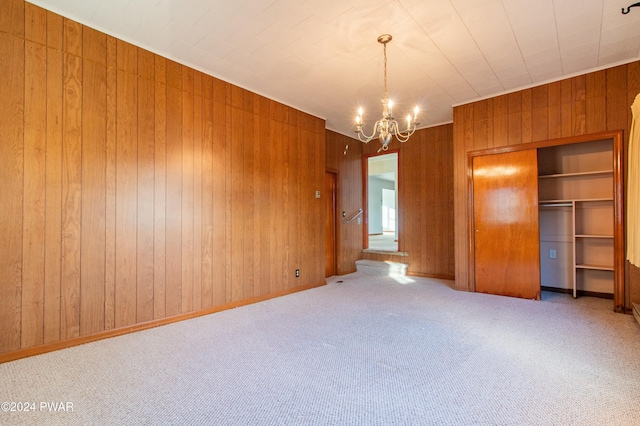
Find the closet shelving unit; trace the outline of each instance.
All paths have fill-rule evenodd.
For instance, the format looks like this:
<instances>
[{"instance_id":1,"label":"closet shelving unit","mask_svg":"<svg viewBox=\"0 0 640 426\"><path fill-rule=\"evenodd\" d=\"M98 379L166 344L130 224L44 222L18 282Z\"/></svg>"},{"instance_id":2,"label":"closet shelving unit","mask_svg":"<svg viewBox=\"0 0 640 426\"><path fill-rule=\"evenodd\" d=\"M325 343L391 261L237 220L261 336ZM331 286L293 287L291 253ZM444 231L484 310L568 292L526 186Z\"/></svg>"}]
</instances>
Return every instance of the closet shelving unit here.
<instances>
[{"instance_id":1,"label":"closet shelving unit","mask_svg":"<svg viewBox=\"0 0 640 426\"><path fill-rule=\"evenodd\" d=\"M566 252L572 259L563 259L571 268L571 290L575 298L579 289L597 293L613 294L614 278L614 195L613 147L610 140L596 141L556 146L540 149L538 153L539 171L539 200L541 215L543 211L547 215L546 223L555 228L552 232L560 233L571 246ZM545 232L541 220L541 235Z\"/></svg>"}]
</instances>

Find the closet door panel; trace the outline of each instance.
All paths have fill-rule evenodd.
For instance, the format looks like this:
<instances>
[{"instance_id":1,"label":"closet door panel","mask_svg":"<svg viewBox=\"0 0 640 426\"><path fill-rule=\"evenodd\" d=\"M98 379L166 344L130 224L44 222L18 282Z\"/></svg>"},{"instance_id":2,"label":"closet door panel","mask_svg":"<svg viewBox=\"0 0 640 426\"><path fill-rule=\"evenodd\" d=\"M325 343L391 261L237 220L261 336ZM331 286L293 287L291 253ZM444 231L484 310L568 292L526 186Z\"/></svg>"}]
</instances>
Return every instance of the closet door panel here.
<instances>
[{"instance_id":1,"label":"closet door panel","mask_svg":"<svg viewBox=\"0 0 640 426\"><path fill-rule=\"evenodd\" d=\"M473 194L475 273L475 285L478 292L533 299L540 299L539 223L538 218L538 185L537 154L535 149L473 157Z\"/></svg>"}]
</instances>

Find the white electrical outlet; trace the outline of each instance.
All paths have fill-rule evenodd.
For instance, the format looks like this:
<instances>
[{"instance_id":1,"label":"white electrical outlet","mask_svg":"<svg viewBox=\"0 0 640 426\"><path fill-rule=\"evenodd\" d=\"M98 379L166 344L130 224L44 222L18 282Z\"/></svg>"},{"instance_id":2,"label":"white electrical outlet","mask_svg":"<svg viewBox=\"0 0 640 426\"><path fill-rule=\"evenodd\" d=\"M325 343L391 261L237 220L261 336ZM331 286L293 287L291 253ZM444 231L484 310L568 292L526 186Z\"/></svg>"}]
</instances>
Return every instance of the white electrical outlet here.
<instances>
[{"instance_id":1,"label":"white electrical outlet","mask_svg":"<svg viewBox=\"0 0 640 426\"><path fill-rule=\"evenodd\" d=\"M555 249L551 249L550 251L549 249L549 258L554 259L556 258L557 253Z\"/></svg>"}]
</instances>

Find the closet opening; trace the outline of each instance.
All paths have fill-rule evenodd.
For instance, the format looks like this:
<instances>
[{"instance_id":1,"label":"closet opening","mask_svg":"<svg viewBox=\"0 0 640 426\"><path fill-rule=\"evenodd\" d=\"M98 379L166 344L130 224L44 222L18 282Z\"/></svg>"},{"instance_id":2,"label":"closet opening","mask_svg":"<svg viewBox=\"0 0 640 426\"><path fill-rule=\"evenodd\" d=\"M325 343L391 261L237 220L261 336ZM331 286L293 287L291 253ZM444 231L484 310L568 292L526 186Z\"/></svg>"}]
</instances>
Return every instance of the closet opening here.
<instances>
[{"instance_id":1,"label":"closet opening","mask_svg":"<svg viewBox=\"0 0 640 426\"><path fill-rule=\"evenodd\" d=\"M573 297L588 296L614 299L614 273L615 269L614 254L614 160L613 139L591 141L555 146L538 149L539 189L540 267L541 290L570 293Z\"/></svg>"}]
</instances>

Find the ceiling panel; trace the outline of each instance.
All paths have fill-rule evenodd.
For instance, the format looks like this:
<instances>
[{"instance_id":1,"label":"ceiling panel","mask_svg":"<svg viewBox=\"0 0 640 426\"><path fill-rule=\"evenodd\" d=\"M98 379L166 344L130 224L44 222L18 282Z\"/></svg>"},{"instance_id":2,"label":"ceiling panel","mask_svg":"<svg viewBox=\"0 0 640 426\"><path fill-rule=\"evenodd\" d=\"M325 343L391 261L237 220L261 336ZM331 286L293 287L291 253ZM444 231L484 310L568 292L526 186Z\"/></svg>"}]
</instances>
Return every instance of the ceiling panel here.
<instances>
[{"instance_id":1,"label":"ceiling panel","mask_svg":"<svg viewBox=\"0 0 640 426\"><path fill-rule=\"evenodd\" d=\"M383 89L382 47L376 40L381 33L392 33L393 39L388 46L388 86L397 106L396 117L416 105L420 106L422 127L452 120L452 106L592 70L640 59L640 7L623 16L620 9L634 2L614 0L233 0L34 0L33 3L129 42L270 98L326 119L328 128L347 135L353 135L353 119L358 105L365 107L370 122L381 114L380 101Z\"/></svg>"}]
</instances>

